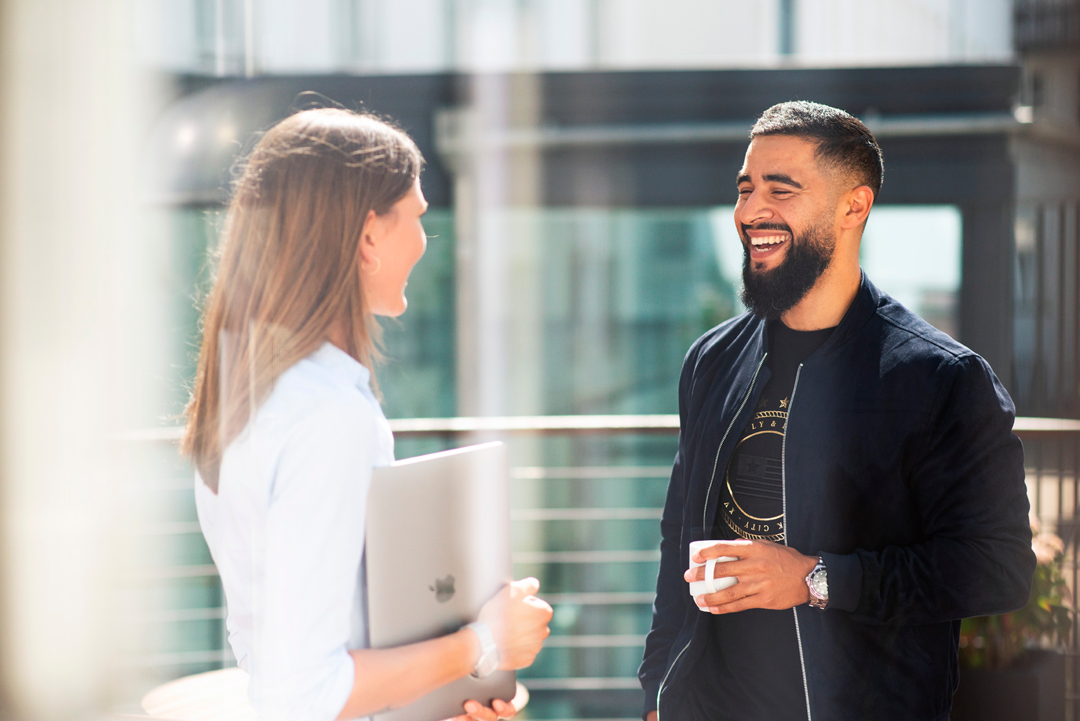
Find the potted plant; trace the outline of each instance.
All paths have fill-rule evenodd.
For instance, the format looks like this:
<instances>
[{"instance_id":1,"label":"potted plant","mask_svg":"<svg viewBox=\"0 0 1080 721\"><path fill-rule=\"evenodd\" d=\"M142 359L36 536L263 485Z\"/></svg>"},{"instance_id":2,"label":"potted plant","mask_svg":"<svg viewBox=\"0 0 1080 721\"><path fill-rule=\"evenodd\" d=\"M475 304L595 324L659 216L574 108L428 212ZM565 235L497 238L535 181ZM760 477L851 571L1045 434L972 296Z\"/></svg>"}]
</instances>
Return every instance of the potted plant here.
<instances>
[{"instance_id":1,"label":"potted plant","mask_svg":"<svg viewBox=\"0 0 1080 721\"><path fill-rule=\"evenodd\" d=\"M1065 699L1065 668L1063 650L1071 632L1071 596L1063 574L1064 544L1058 535L1041 531L1038 521L1032 521L1033 547L1037 560L1029 602L1024 608L1008 614L966 619L962 622L959 655L961 671L959 687L955 696L951 718L955 721L994 721L998 719L1044 721L1064 719Z\"/></svg>"}]
</instances>

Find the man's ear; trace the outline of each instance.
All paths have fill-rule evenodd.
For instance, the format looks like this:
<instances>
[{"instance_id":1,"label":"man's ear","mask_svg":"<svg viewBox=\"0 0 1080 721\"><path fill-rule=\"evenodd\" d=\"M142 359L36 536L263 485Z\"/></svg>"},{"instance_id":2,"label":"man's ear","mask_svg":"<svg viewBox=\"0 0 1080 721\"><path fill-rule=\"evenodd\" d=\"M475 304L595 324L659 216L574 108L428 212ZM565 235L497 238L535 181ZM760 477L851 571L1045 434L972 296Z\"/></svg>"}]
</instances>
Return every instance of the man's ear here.
<instances>
[{"instance_id":1,"label":"man's ear","mask_svg":"<svg viewBox=\"0 0 1080 721\"><path fill-rule=\"evenodd\" d=\"M846 229L853 229L861 226L865 223L874 202L874 193L867 185L861 185L848 192L843 198L839 210L841 215L840 220L840 227Z\"/></svg>"}]
</instances>

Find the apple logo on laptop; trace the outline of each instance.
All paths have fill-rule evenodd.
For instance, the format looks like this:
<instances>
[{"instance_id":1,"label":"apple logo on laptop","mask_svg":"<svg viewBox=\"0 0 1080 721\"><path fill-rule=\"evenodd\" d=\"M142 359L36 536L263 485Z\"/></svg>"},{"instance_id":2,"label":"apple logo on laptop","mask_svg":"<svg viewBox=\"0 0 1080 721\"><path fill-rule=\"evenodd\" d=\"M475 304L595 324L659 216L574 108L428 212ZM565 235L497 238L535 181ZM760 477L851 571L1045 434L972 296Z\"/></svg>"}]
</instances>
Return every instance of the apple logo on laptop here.
<instances>
[{"instance_id":1,"label":"apple logo on laptop","mask_svg":"<svg viewBox=\"0 0 1080 721\"><path fill-rule=\"evenodd\" d=\"M429 590L435 592L435 597L438 603L444 603L450 600L455 593L455 580L453 576L448 574L444 579L435 579L435 586L429 586Z\"/></svg>"}]
</instances>

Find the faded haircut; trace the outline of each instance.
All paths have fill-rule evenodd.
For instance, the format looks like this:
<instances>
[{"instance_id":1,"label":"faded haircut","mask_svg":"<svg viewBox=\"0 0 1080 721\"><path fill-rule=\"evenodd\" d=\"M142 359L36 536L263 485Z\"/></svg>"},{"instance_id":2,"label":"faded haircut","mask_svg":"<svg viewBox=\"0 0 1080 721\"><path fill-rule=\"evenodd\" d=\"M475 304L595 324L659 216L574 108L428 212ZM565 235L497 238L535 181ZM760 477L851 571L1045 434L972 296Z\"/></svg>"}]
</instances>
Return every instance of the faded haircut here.
<instances>
[{"instance_id":1,"label":"faded haircut","mask_svg":"<svg viewBox=\"0 0 1080 721\"><path fill-rule=\"evenodd\" d=\"M884 167L881 150L869 129L858 119L842 110L825 105L806 101L789 101L772 106L763 112L751 130L751 138L774 135L786 135L817 141L816 157L826 165L850 175L858 184L870 187L876 199L882 184Z\"/></svg>"}]
</instances>

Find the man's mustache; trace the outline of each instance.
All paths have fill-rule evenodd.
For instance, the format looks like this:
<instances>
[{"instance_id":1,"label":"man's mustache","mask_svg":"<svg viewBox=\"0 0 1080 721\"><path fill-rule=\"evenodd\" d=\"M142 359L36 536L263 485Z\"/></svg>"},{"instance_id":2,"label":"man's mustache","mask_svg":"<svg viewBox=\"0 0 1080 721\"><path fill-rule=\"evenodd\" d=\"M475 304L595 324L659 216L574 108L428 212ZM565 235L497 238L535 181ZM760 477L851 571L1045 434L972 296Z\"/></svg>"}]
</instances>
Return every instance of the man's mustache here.
<instances>
[{"instance_id":1,"label":"man's mustache","mask_svg":"<svg viewBox=\"0 0 1080 721\"><path fill-rule=\"evenodd\" d=\"M740 224L741 233L744 238L747 237L747 230L771 230L782 231L792 235L794 235L789 226L783 223L761 223L754 225Z\"/></svg>"}]
</instances>

